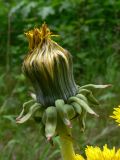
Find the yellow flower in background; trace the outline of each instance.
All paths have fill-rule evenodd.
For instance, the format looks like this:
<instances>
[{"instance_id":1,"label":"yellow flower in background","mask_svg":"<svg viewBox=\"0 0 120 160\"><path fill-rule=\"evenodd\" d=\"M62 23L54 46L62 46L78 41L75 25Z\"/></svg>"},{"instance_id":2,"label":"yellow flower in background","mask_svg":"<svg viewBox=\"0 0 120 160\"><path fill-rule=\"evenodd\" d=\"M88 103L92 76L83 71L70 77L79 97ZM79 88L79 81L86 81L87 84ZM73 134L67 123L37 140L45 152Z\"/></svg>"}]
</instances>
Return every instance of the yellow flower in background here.
<instances>
[{"instance_id":1,"label":"yellow flower in background","mask_svg":"<svg viewBox=\"0 0 120 160\"><path fill-rule=\"evenodd\" d=\"M119 148L116 152L115 149L115 147L114 147L111 149L108 148L107 145L104 145L103 148L103 150L102 150L98 147L87 146L86 151L85 149L87 160L120 160L120 150Z\"/></svg>"},{"instance_id":2,"label":"yellow flower in background","mask_svg":"<svg viewBox=\"0 0 120 160\"><path fill-rule=\"evenodd\" d=\"M114 120L115 118L115 120L118 124L120 127L120 104L118 107L114 108L113 115L109 117L112 117Z\"/></svg>"},{"instance_id":3,"label":"yellow flower in background","mask_svg":"<svg viewBox=\"0 0 120 160\"><path fill-rule=\"evenodd\" d=\"M88 145L86 149L85 150L86 155L86 159L85 159L80 155L76 155L74 160L116 160L120 160L120 149L119 149L116 151L114 146L112 149L110 149L106 146L108 145L104 145L103 148L103 149L102 151L99 147L95 146L97 147L89 146Z\"/></svg>"}]
</instances>

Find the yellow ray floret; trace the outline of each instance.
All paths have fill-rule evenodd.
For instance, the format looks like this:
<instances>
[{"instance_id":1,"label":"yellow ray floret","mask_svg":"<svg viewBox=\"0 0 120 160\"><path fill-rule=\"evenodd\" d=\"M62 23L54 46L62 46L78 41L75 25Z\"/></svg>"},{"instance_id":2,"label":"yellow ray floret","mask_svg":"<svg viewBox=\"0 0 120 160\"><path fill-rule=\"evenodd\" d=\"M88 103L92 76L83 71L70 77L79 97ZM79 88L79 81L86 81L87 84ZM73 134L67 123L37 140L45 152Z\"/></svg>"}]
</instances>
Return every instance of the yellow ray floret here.
<instances>
[{"instance_id":1,"label":"yellow ray floret","mask_svg":"<svg viewBox=\"0 0 120 160\"><path fill-rule=\"evenodd\" d=\"M118 107L114 108L113 115L111 116L110 117L114 119L115 119L115 120L118 124L120 127L120 104Z\"/></svg>"}]
</instances>

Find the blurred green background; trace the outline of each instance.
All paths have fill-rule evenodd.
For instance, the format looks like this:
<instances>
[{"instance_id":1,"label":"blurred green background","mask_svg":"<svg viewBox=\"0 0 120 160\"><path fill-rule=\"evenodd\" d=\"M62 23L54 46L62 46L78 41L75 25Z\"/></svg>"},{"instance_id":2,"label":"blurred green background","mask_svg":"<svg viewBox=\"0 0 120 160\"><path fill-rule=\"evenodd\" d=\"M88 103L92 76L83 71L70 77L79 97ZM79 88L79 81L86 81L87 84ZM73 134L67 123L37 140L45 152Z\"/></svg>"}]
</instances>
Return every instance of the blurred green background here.
<instances>
[{"instance_id":1,"label":"blurred green background","mask_svg":"<svg viewBox=\"0 0 120 160\"><path fill-rule=\"evenodd\" d=\"M38 27L45 21L53 32L60 35L60 36L54 39L56 41L62 46L72 53L74 65L74 73L76 81L80 86L88 83L103 84L111 83L113 86L109 89L108 89L94 93L99 100L101 105L97 107L93 107L94 109L100 116L99 118L95 118L89 115L87 116L86 125L86 129L84 133L79 130L76 122L74 122L73 133L75 140L75 146L76 152L84 155L84 148L88 145L97 145L101 147L106 143L107 143L109 147L116 146L116 148L120 147L120 142L119 138L120 134L120 127L108 116L112 114L113 108L120 104L120 1L116 0L34 0L36 1L28 0L0 0L0 160L60 160L60 153L58 145L59 141L57 137L54 139L56 145L52 146L41 136L39 124L36 124L31 118L27 123L20 125L16 124L15 119L22 109L22 104L26 101L30 99L29 92L32 88L30 83L27 81L22 73L21 68L22 62L24 57L28 51L28 43L23 33L35 27Z\"/></svg>"}]
</instances>

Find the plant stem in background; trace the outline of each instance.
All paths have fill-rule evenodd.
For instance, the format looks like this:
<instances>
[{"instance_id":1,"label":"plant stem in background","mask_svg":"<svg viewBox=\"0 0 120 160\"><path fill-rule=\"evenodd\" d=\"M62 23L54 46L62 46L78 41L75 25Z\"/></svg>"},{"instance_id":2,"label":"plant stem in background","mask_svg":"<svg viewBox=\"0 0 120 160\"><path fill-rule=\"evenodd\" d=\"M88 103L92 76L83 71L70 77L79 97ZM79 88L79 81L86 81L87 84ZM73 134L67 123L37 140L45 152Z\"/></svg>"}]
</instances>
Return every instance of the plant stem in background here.
<instances>
[{"instance_id":1,"label":"plant stem in background","mask_svg":"<svg viewBox=\"0 0 120 160\"><path fill-rule=\"evenodd\" d=\"M8 25L7 38L7 45L6 58L6 71L8 72L10 69L10 53L9 55L10 51L10 38L12 37L10 37L11 23L11 16L12 15L8 14Z\"/></svg>"}]
</instances>

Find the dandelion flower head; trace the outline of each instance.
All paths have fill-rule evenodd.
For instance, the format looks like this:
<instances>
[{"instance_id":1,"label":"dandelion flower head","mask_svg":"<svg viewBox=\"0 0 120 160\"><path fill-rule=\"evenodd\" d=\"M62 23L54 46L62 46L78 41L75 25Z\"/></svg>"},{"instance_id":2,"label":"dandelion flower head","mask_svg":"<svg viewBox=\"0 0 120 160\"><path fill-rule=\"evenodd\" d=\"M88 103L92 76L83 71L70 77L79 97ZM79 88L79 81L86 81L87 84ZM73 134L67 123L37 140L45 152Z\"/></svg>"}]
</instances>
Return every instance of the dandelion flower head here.
<instances>
[{"instance_id":1,"label":"dandelion flower head","mask_svg":"<svg viewBox=\"0 0 120 160\"><path fill-rule=\"evenodd\" d=\"M112 149L110 149L106 146L108 145L104 145L103 148L103 149L102 151L99 147L95 146L97 147L89 146L87 146L86 150L85 148L86 159L85 159L80 155L76 155L74 160L120 160L120 149L119 149L116 151L114 146Z\"/></svg>"}]
</instances>

